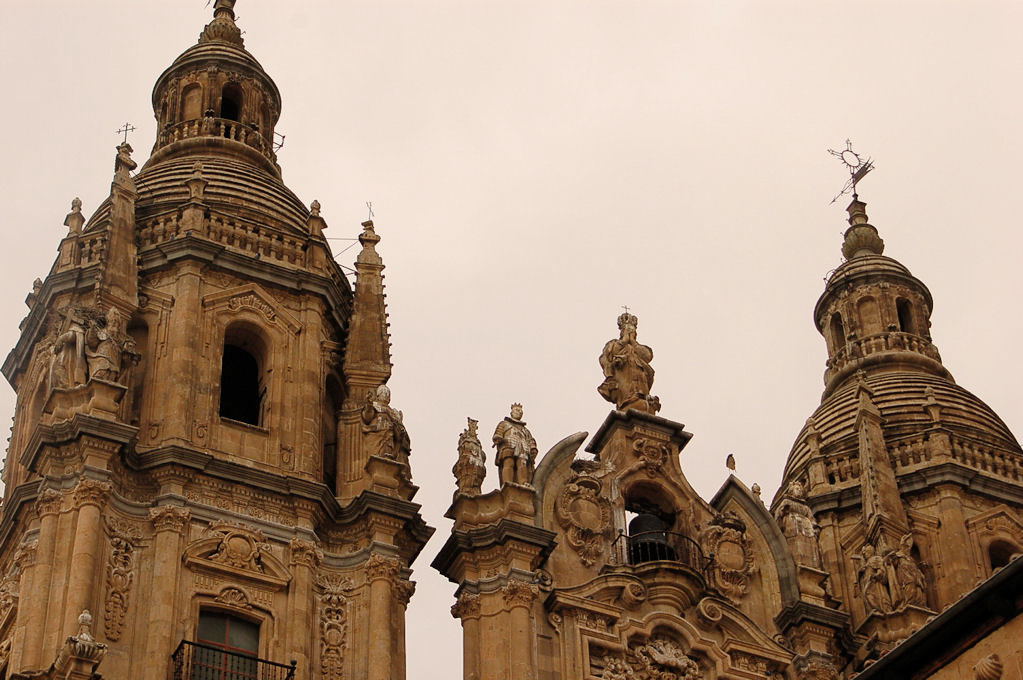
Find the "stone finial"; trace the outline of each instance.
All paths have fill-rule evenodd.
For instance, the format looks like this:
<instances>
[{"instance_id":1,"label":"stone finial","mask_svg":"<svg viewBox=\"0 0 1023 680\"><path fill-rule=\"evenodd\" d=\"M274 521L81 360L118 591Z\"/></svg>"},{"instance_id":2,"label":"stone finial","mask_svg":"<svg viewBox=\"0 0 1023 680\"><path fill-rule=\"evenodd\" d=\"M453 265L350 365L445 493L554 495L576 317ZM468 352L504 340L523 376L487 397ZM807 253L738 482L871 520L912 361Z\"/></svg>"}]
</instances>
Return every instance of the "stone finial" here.
<instances>
[{"instance_id":1,"label":"stone finial","mask_svg":"<svg viewBox=\"0 0 1023 680\"><path fill-rule=\"evenodd\" d=\"M848 219L850 226L845 232L842 253L846 260L863 256L883 254L884 244L875 227L869 224L867 214L865 210L866 204L855 197L846 209L849 214Z\"/></svg>"},{"instance_id":2,"label":"stone finial","mask_svg":"<svg viewBox=\"0 0 1023 680\"><path fill-rule=\"evenodd\" d=\"M245 46L240 30L235 23L236 18L234 8L236 0L217 0L214 9L214 18L204 29L199 38L200 43L215 41L231 43L240 47Z\"/></svg>"},{"instance_id":3,"label":"stone finial","mask_svg":"<svg viewBox=\"0 0 1023 680\"><path fill-rule=\"evenodd\" d=\"M310 212L312 216L316 217L320 216L321 209L321 205L319 201L314 199L310 205Z\"/></svg>"},{"instance_id":4,"label":"stone finial","mask_svg":"<svg viewBox=\"0 0 1023 680\"><path fill-rule=\"evenodd\" d=\"M727 469L733 472L736 470L736 461L734 455L730 453L726 457L725 465Z\"/></svg>"},{"instance_id":5,"label":"stone finial","mask_svg":"<svg viewBox=\"0 0 1023 680\"><path fill-rule=\"evenodd\" d=\"M95 639L92 634L93 617L88 609L82 611L77 620L79 627L77 636L80 641L92 641Z\"/></svg>"},{"instance_id":6,"label":"stone finial","mask_svg":"<svg viewBox=\"0 0 1023 680\"><path fill-rule=\"evenodd\" d=\"M935 392L933 387L929 386L924 389L925 402L923 406L932 422L936 423L940 422L942 406L937 400Z\"/></svg>"},{"instance_id":7,"label":"stone finial","mask_svg":"<svg viewBox=\"0 0 1023 680\"><path fill-rule=\"evenodd\" d=\"M654 376L654 370L650 364L653 357L653 352L650 347L638 343L637 336L638 318L627 311L618 317L619 338L607 341L598 360L606 379L596 388L602 397L615 404L617 409L624 411L630 409L652 414L656 413L660 408L660 403L657 397L650 394Z\"/></svg>"},{"instance_id":8,"label":"stone finial","mask_svg":"<svg viewBox=\"0 0 1023 680\"><path fill-rule=\"evenodd\" d=\"M190 197L190 201L197 202L202 202L204 198L204 191L208 184L203 175L203 165L201 161L196 161L193 166L193 170L191 176L186 181L189 191Z\"/></svg>"},{"instance_id":9,"label":"stone finial","mask_svg":"<svg viewBox=\"0 0 1023 680\"><path fill-rule=\"evenodd\" d=\"M321 215L321 203L317 200L313 200L310 206L310 214L307 220L307 227L311 236L316 237L322 237L324 229L328 228L326 222Z\"/></svg>"},{"instance_id":10,"label":"stone finial","mask_svg":"<svg viewBox=\"0 0 1023 680\"><path fill-rule=\"evenodd\" d=\"M754 496L763 503L762 496L762 488L758 483L754 483L751 488L751 491Z\"/></svg>"},{"instance_id":11,"label":"stone finial","mask_svg":"<svg viewBox=\"0 0 1023 680\"><path fill-rule=\"evenodd\" d=\"M69 227L69 234L76 234L81 233L85 220L82 210L82 202L80 198L76 197L71 201L71 212L67 214L64 223L65 226Z\"/></svg>"},{"instance_id":12,"label":"stone finial","mask_svg":"<svg viewBox=\"0 0 1023 680\"><path fill-rule=\"evenodd\" d=\"M372 219L362 223L363 230L358 239L363 248L356 260L356 264L369 265L382 265L382 260L374 248L381 238L375 231L375 227Z\"/></svg>"}]
</instances>

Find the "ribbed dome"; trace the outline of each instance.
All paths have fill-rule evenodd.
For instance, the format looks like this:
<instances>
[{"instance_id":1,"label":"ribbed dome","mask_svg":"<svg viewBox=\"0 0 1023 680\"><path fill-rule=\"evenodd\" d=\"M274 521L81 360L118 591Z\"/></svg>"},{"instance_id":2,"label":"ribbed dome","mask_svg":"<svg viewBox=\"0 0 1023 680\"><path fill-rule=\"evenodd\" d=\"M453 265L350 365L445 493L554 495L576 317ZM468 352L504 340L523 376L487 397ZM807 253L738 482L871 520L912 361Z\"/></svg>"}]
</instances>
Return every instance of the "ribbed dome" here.
<instances>
[{"instance_id":1,"label":"ribbed dome","mask_svg":"<svg viewBox=\"0 0 1023 680\"><path fill-rule=\"evenodd\" d=\"M136 177L135 181L139 196L136 205L136 217L141 220L151 216L175 210L189 200L189 193L185 181L193 174L193 166L198 159L202 164L202 176L208 183L205 189L204 201L211 209L254 221L260 224L297 233L305 233L309 212L296 195L278 179L247 163L219 156L201 157L190 156L168 160L152 165L147 164ZM108 215L110 207L106 200L97 210L86 226L86 231Z\"/></svg>"},{"instance_id":2,"label":"ribbed dome","mask_svg":"<svg viewBox=\"0 0 1023 680\"><path fill-rule=\"evenodd\" d=\"M1020 451L1020 446L1008 428L994 412L976 396L951 381L921 372L905 371L869 376L867 383L873 391L873 401L882 413L885 438L889 440L920 432L933 426L925 407L928 400L924 390L932 387L934 397L941 408L941 426L1005 449ZM827 455L829 447L844 440L849 444L839 449L854 449L857 443L855 425L858 405L857 382L849 381L823 401L812 416L820 441L821 448ZM789 479L809 461L810 449L807 443L807 427L803 428L790 452L784 478Z\"/></svg>"}]
</instances>

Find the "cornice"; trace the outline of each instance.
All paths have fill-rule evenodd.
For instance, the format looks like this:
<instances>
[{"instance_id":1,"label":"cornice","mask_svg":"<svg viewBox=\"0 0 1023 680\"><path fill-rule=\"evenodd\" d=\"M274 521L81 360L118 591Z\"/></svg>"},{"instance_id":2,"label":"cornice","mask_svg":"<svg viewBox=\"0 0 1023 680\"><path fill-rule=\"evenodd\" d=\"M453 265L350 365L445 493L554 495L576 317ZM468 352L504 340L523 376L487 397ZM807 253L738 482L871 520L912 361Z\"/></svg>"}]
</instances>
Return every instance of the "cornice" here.
<instances>
[{"instance_id":1,"label":"cornice","mask_svg":"<svg viewBox=\"0 0 1023 680\"><path fill-rule=\"evenodd\" d=\"M431 564L433 568L453 580L449 572L459 555L464 552L472 552L495 546L502 545L510 541L517 541L534 547L539 550L541 561L545 560L556 545L556 533L531 525L503 518L497 523L489 526L463 531L454 530Z\"/></svg>"}]
</instances>

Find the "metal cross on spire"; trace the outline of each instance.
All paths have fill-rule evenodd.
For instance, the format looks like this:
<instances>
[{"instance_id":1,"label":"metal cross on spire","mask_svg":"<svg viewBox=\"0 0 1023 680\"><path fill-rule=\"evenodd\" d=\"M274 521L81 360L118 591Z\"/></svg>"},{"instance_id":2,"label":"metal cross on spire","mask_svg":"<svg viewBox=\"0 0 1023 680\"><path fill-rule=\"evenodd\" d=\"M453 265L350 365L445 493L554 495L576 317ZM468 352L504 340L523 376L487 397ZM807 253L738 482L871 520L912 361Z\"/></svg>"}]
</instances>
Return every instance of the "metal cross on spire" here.
<instances>
[{"instance_id":1,"label":"metal cross on spire","mask_svg":"<svg viewBox=\"0 0 1023 680\"><path fill-rule=\"evenodd\" d=\"M368 220L372 221L374 216L373 208L372 206L372 202L366 202L366 204L368 211Z\"/></svg>"},{"instance_id":2,"label":"metal cross on spire","mask_svg":"<svg viewBox=\"0 0 1023 680\"><path fill-rule=\"evenodd\" d=\"M851 140L846 139L846 149L838 150L829 149L828 152L839 159L846 167L850 174L850 177L839 194L832 199L832 203L851 191L855 200L857 196L856 189L858 183L874 168L871 158L864 159L852 149Z\"/></svg>"},{"instance_id":3,"label":"metal cross on spire","mask_svg":"<svg viewBox=\"0 0 1023 680\"><path fill-rule=\"evenodd\" d=\"M124 138L123 142L127 144L127 139L128 133L136 130L136 127L127 122L126 122L123 127L116 131L117 134L123 134Z\"/></svg>"},{"instance_id":4,"label":"metal cross on spire","mask_svg":"<svg viewBox=\"0 0 1023 680\"><path fill-rule=\"evenodd\" d=\"M628 314L630 310L630 309L627 305L623 305L622 307L624 311L625 314Z\"/></svg>"}]
</instances>

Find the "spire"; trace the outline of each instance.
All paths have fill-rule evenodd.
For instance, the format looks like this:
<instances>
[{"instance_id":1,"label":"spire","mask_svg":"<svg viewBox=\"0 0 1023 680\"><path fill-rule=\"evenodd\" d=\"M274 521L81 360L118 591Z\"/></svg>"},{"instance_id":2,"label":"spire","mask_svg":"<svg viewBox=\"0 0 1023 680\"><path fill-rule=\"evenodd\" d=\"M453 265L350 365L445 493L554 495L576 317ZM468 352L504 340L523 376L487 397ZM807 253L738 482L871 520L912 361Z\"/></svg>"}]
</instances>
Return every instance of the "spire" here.
<instances>
[{"instance_id":1,"label":"spire","mask_svg":"<svg viewBox=\"0 0 1023 680\"><path fill-rule=\"evenodd\" d=\"M386 382L391 373L390 348L383 280L384 263L375 248L381 237L376 234L373 220L362 223L363 231L358 238L363 248L356 259L355 268L357 273L352 317L345 360L345 373L351 381L365 387L375 387Z\"/></svg>"},{"instance_id":2,"label":"spire","mask_svg":"<svg viewBox=\"0 0 1023 680\"><path fill-rule=\"evenodd\" d=\"M106 249L103 259L99 285L97 289L97 300L103 302L105 306L115 306L130 314L138 304L138 274L135 214L135 206L138 196L137 189L131 173L138 165L131 157L132 147L126 142L117 146L114 177L111 185L109 222L105 227L108 233Z\"/></svg>"},{"instance_id":3,"label":"spire","mask_svg":"<svg viewBox=\"0 0 1023 680\"><path fill-rule=\"evenodd\" d=\"M234 10L235 0L216 0L213 19L204 29L199 38L200 43L215 41L226 42L242 47L244 43L241 33L235 22L235 15Z\"/></svg>"},{"instance_id":4,"label":"spire","mask_svg":"<svg viewBox=\"0 0 1023 680\"><path fill-rule=\"evenodd\" d=\"M859 200L858 195L854 194L853 199L847 208L849 227L845 232L842 252L846 260L869 255L882 255L884 250L884 244L875 227L869 224L866 209L866 203Z\"/></svg>"}]
</instances>

